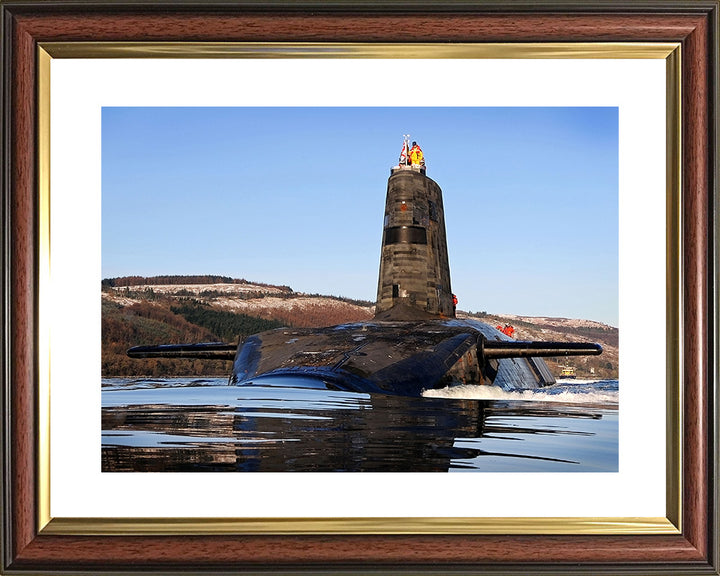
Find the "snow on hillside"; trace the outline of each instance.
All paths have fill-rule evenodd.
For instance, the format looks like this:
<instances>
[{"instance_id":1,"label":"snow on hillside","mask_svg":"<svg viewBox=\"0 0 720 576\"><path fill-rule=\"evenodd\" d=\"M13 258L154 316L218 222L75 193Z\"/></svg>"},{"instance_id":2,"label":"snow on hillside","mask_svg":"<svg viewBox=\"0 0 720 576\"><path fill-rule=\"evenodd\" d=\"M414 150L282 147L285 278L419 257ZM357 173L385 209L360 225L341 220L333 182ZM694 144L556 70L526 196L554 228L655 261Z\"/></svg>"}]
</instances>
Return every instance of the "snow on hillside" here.
<instances>
[{"instance_id":1,"label":"snow on hillside","mask_svg":"<svg viewBox=\"0 0 720 576\"><path fill-rule=\"evenodd\" d=\"M158 294L175 294L179 292L191 293L198 295L204 292L217 292L227 294L246 294L250 293L277 294L287 293L287 290L276 286L258 285L246 283L231 284L229 283L218 283L214 284L184 284L162 285L138 285L118 287L111 288L116 292L122 293L125 290L141 292L153 290L151 291Z\"/></svg>"},{"instance_id":2,"label":"snow on hillside","mask_svg":"<svg viewBox=\"0 0 720 576\"><path fill-rule=\"evenodd\" d=\"M288 293L287 288L249 283L217 283L209 284L139 285L112 288L103 292L103 298L125 307L145 299L142 294L150 292L155 294L180 297L191 295L216 307L250 315L257 314L262 316L274 311L290 311L321 307L326 310L343 311L365 311L370 317L374 312L374 306L362 306L327 296L311 296L300 293ZM584 328L611 330L615 329L603 323L591 320L548 317L536 317L508 314L489 314L484 320L492 324L496 322L523 323L534 325L535 329L524 328L517 326L519 337L538 337L544 333ZM465 318L469 316L458 309L458 318Z\"/></svg>"},{"instance_id":3,"label":"snow on hillside","mask_svg":"<svg viewBox=\"0 0 720 576\"><path fill-rule=\"evenodd\" d=\"M262 298L244 299L240 299L229 297L219 297L213 299L213 304L218 307L246 314L250 314L250 312L260 312L274 310L279 310L290 311L296 309L301 309L313 306L321 306L327 309L337 309L335 310L365 308L330 297L318 296L307 296L299 295L291 298L282 298L267 296ZM366 307L370 311L371 307Z\"/></svg>"},{"instance_id":4,"label":"snow on hillside","mask_svg":"<svg viewBox=\"0 0 720 576\"><path fill-rule=\"evenodd\" d=\"M608 325L597 321L589 320L552 317L533 317L507 314L497 315L508 319L510 322L515 321L526 322L534 324L567 328L584 328L603 329L612 328Z\"/></svg>"},{"instance_id":5,"label":"snow on hillside","mask_svg":"<svg viewBox=\"0 0 720 576\"><path fill-rule=\"evenodd\" d=\"M144 295L151 292L157 295L185 297L191 295L197 300L208 303L215 307L245 314L266 317L273 312L287 312L320 309L330 312L344 312L367 315L368 320L374 313L374 306L363 306L327 296L311 296L300 293L288 294L287 290L272 286L249 284L180 284L178 285L141 285L112 288L103 292L103 298L123 306L128 306L145 299Z\"/></svg>"},{"instance_id":6,"label":"snow on hillside","mask_svg":"<svg viewBox=\"0 0 720 576\"><path fill-rule=\"evenodd\" d=\"M537 316L539 317L508 314L493 314L487 313L478 319L491 324L498 323L509 323L514 325L518 329L517 324L528 324L532 325L542 332L551 331L555 329L563 330L572 330L585 328L609 331L617 330L617 328L611 326L597 321L590 320ZM476 316L458 310L457 313L458 318L476 318Z\"/></svg>"}]
</instances>

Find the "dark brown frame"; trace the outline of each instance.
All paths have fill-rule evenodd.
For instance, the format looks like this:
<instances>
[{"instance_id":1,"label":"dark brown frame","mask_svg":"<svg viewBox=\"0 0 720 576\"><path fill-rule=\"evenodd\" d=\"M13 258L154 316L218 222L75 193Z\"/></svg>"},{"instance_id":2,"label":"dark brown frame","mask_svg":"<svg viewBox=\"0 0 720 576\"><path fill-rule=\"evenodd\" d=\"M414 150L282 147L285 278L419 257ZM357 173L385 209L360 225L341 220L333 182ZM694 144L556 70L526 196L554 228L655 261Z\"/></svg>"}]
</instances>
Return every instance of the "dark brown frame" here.
<instances>
[{"instance_id":1,"label":"dark brown frame","mask_svg":"<svg viewBox=\"0 0 720 576\"><path fill-rule=\"evenodd\" d=\"M355 2L279 3L211 0L207 2L115 0L10 0L1 2L2 32L2 257L3 325L2 348L3 468L2 570L10 574L70 571L177 572L442 573L719 574L717 460L717 178L718 0L546 2L405 2L371 3ZM83 536L39 534L37 487L37 300L38 296L37 97L38 43L63 41L403 42L678 42L682 44L682 272L683 342L682 531L678 534L610 535L268 535Z\"/></svg>"}]
</instances>

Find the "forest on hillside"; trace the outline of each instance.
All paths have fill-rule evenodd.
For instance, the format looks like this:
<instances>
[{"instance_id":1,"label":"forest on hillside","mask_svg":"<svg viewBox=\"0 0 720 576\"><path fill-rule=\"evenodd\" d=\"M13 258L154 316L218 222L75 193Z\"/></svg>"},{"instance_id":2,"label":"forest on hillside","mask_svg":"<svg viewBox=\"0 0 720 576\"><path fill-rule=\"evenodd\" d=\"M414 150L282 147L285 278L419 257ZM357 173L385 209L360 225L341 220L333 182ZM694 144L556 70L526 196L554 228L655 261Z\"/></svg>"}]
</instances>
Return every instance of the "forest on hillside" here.
<instances>
[{"instance_id":1,"label":"forest on hillside","mask_svg":"<svg viewBox=\"0 0 720 576\"><path fill-rule=\"evenodd\" d=\"M292 289L288 286L279 286L257 282L253 282L243 279L236 279L231 277L216 275L160 275L151 277L135 276L127 276L102 279L102 288L108 288L138 286L179 285L232 284L250 284L258 286L275 288L285 292L292 293Z\"/></svg>"},{"instance_id":2,"label":"forest on hillside","mask_svg":"<svg viewBox=\"0 0 720 576\"><path fill-rule=\"evenodd\" d=\"M226 376L231 372L230 362L217 360L157 359L130 359L125 352L132 346L144 345L219 342L235 344L248 335L283 326L294 328L330 326L344 323L369 321L373 316L371 303L347 298L295 293L289 288L211 275L191 276L130 276L106 279L102 283L102 375L106 377ZM544 318L508 318L483 312L463 314L494 326L510 320L516 328L516 338L524 340L590 341L600 343L605 350L601 356L546 359L552 372L558 376L563 366L573 366L579 378L618 378L618 329L596 323L585 325L573 320ZM208 290L192 288L196 281L200 286L214 284L250 284L234 293L208 286ZM171 291L153 290L152 286L178 286Z\"/></svg>"},{"instance_id":3,"label":"forest on hillside","mask_svg":"<svg viewBox=\"0 0 720 576\"><path fill-rule=\"evenodd\" d=\"M204 342L219 342L236 343L241 338L265 330L280 327L283 323L226 311L216 310L206 305L190 302L177 306L171 306L169 301L142 301L125 307L113 302L104 301L102 305L102 376L171 376L190 375L205 376L226 375L231 371L227 361L198 359L130 359L125 352L132 346L141 345L172 344Z\"/></svg>"}]
</instances>

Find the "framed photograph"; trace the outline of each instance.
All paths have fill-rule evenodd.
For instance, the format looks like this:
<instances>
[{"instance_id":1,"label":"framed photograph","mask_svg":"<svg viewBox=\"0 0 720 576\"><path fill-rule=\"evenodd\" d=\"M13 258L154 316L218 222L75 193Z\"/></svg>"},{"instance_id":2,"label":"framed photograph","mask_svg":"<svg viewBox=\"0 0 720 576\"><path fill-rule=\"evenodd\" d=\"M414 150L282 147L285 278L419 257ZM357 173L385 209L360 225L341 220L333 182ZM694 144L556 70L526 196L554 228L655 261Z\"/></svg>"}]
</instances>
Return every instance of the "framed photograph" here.
<instances>
[{"instance_id":1,"label":"framed photograph","mask_svg":"<svg viewBox=\"0 0 720 576\"><path fill-rule=\"evenodd\" d=\"M509 2L476 4L288 3L7 2L3 2L3 342L3 569L9 573L94 572L235 573L335 572L606 573L718 573L716 178L718 2L677 1L661 5L547 2L528 6ZM222 133L212 133L204 163L230 163L240 153L272 179L272 164L250 159L264 138L298 178L338 181L348 171L362 172L378 129L394 127L396 116L426 115L446 139L491 137L499 146L510 125L544 127L548 145L560 146L547 129L548 114L590 134L597 164L607 157L618 185L611 224L592 200L593 183L586 177L588 221L617 238L618 302L621 381L619 408L602 417L614 423L614 456L596 462L592 456L544 458L538 467L500 468L484 473L436 474L438 452L460 468L473 469L474 439L451 433L450 443L379 472L344 460L343 473L276 471L305 469L290 454L280 468L255 466L253 458L230 455L235 471L256 470L249 474L220 474L174 465L165 452L152 463L153 441L105 424L126 416L117 386L101 402L100 279L119 274L99 269L121 253L123 241L131 253L154 240L128 228L133 221L170 230L174 222L157 217L157 202L194 202L179 172L159 171L173 191L145 205L148 194L126 175L138 173L139 158L150 164L159 148L194 145L185 126L233 126L248 142L217 145ZM218 229L246 231L246 238L315 214L310 180L297 195L207 212L189 209L198 218L218 217ZM450 154L458 164L437 177L441 186L458 171L490 165L492 148L469 141ZM296 138L302 124L317 142L339 132L338 156ZM144 441L143 466L126 468L122 454ZM324 216L344 213L354 198L338 192ZM462 261L472 260L481 250L458 234ZM467 197L464 210L445 204L458 215L483 210L483 201ZM328 157L308 171L293 153ZM434 169L432 147L425 149L428 173ZM559 147L567 157L566 178L570 182L571 150ZM340 242L349 227L326 232ZM570 460L583 461L583 473L573 473ZM501 226L497 217L483 219L484 226ZM111 191L131 185L136 195ZM365 222L357 206L353 223ZM174 240L178 252L194 250ZM251 441L268 432L254 428ZM300 250L303 227L294 232Z\"/></svg>"}]
</instances>

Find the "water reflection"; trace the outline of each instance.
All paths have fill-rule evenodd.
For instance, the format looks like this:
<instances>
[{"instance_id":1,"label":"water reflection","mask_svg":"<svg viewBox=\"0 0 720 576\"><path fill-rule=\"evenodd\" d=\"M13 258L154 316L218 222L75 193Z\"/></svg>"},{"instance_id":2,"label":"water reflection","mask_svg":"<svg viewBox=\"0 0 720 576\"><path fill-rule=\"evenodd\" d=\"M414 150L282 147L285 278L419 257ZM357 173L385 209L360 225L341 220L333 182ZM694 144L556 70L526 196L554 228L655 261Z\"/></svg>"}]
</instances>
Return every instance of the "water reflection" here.
<instances>
[{"instance_id":1,"label":"water reflection","mask_svg":"<svg viewBox=\"0 0 720 576\"><path fill-rule=\"evenodd\" d=\"M102 417L103 431L102 470L107 471L435 471L461 470L514 471L617 470L617 411L583 406L506 401L487 401L435 398L414 398L346 393L308 387L246 386L143 387L104 389Z\"/></svg>"}]
</instances>

